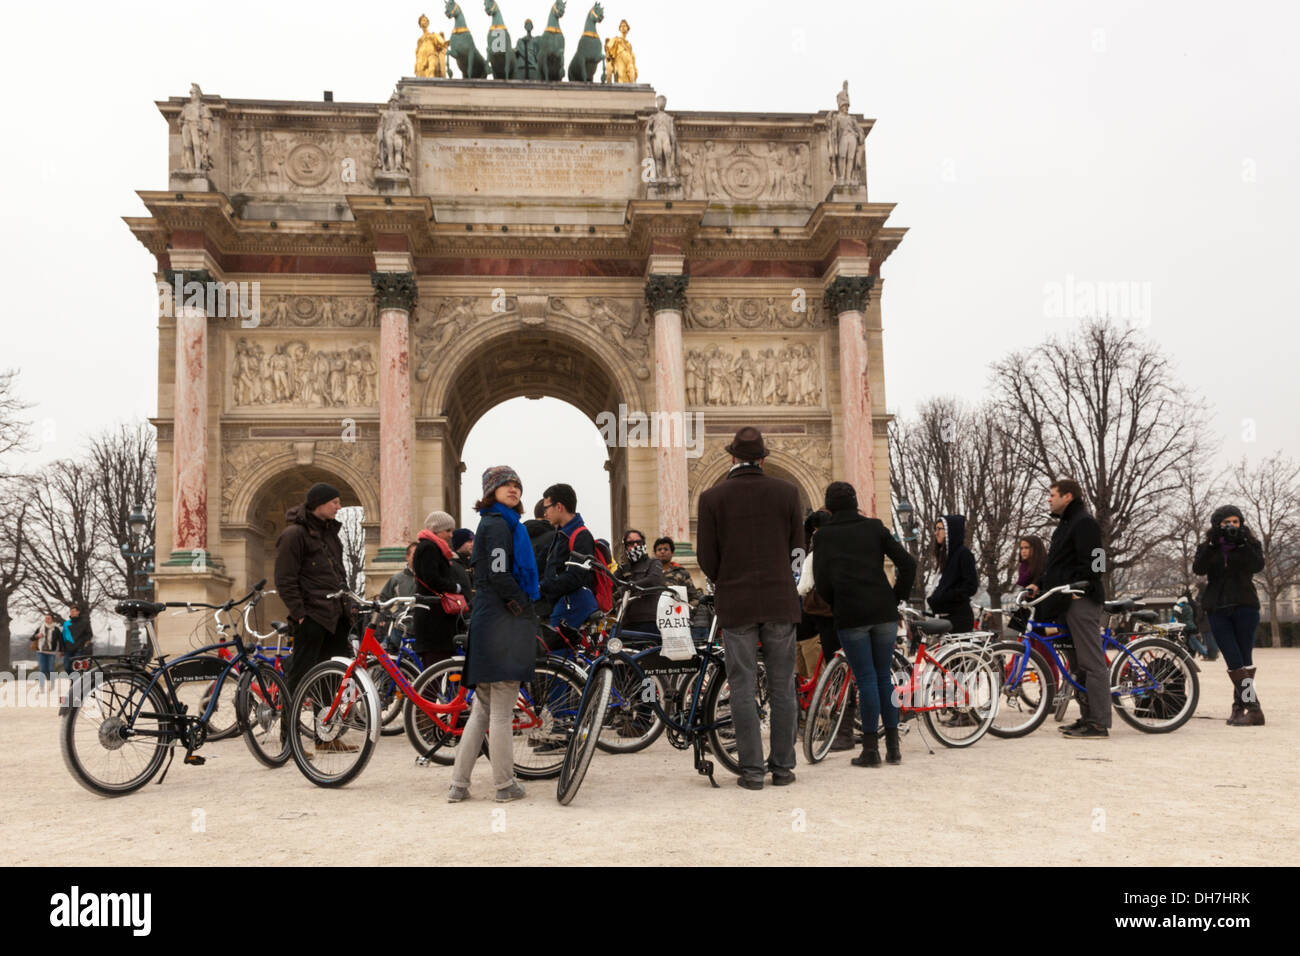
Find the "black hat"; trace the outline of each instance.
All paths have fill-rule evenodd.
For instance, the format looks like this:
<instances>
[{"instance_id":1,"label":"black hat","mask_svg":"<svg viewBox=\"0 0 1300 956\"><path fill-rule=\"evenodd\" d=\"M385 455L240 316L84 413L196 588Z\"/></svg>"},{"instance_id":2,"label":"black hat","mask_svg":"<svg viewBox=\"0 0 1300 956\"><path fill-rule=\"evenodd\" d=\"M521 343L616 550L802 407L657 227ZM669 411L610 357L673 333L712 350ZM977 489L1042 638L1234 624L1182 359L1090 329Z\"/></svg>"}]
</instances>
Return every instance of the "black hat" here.
<instances>
[{"instance_id":1,"label":"black hat","mask_svg":"<svg viewBox=\"0 0 1300 956\"><path fill-rule=\"evenodd\" d=\"M760 430L751 426L746 426L738 430L731 444L725 447L725 451L734 457L746 461L756 461L767 457L769 453L765 446Z\"/></svg>"},{"instance_id":2,"label":"black hat","mask_svg":"<svg viewBox=\"0 0 1300 956\"><path fill-rule=\"evenodd\" d=\"M1240 509L1232 505L1226 505L1218 508L1212 514L1210 523L1212 527L1217 528L1223 520L1229 517L1236 517L1241 524L1245 525L1245 519Z\"/></svg>"},{"instance_id":3,"label":"black hat","mask_svg":"<svg viewBox=\"0 0 1300 956\"><path fill-rule=\"evenodd\" d=\"M333 486L324 482L320 482L313 485L307 493L305 505L308 511L312 511L318 507L341 496L339 491Z\"/></svg>"},{"instance_id":4,"label":"black hat","mask_svg":"<svg viewBox=\"0 0 1300 956\"><path fill-rule=\"evenodd\" d=\"M851 484L841 481L836 481L828 485L825 494L825 508L832 512L844 510L851 510L856 511L858 507L858 501L855 490Z\"/></svg>"}]
</instances>

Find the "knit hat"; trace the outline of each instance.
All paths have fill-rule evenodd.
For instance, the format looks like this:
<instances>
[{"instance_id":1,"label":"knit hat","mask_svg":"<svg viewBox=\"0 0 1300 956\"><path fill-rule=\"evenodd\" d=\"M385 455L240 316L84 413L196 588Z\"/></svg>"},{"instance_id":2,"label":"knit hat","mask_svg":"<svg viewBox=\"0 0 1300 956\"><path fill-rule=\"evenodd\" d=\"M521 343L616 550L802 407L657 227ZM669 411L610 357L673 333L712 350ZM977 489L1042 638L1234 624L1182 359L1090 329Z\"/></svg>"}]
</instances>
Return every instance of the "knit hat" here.
<instances>
[{"instance_id":1,"label":"knit hat","mask_svg":"<svg viewBox=\"0 0 1300 956\"><path fill-rule=\"evenodd\" d=\"M455 528L455 520L451 515L443 511L432 511L427 516L424 523L424 527L431 532L439 532L451 530Z\"/></svg>"},{"instance_id":2,"label":"knit hat","mask_svg":"<svg viewBox=\"0 0 1300 956\"><path fill-rule=\"evenodd\" d=\"M474 534L470 529L464 528L460 528L453 531L452 542L451 541L453 550L459 550L465 543L474 541Z\"/></svg>"},{"instance_id":3,"label":"knit hat","mask_svg":"<svg viewBox=\"0 0 1300 956\"><path fill-rule=\"evenodd\" d=\"M1232 505L1226 505L1218 508L1213 512L1210 521L1211 526L1217 528L1223 520L1229 517L1236 517L1241 524L1245 524L1244 517L1240 509Z\"/></svg>"},{"instance_id":4,"label":"knit hat","mask_svg":"<svg viewBox=\"0 0 1300 956\"><path fill-rule=\"evenodd\" d=\"M514 469L506 465L492 466L483 472L482 479L482 490L485 498L492 494L499 487L511 482L516 482L522 490L522 481Z\"/></svg>"},{"instance_id":5,"label":"knit hat","mask_svg":"<svg viewBox=\"0 0 1300 956\"><path fill-rule=\"evenodd\" d=\"M851 484L841 481L836 481L828 485L825 494L825 508L832 512L843 510L851 510L856 511L858 507L858 502L855 490Z\"/></svg>"},{"instance_id":6,"label":"knit hat","mask_svg":"<svg viewBox=\"0 0 1300 956\"><path fill-rule=\"evenodd\" d=\"M307 493L305 504L308 512L336 498L341 497L340 492L333 486L324 482L320 482L313 485Z\"/></svg>"}]
</instances>

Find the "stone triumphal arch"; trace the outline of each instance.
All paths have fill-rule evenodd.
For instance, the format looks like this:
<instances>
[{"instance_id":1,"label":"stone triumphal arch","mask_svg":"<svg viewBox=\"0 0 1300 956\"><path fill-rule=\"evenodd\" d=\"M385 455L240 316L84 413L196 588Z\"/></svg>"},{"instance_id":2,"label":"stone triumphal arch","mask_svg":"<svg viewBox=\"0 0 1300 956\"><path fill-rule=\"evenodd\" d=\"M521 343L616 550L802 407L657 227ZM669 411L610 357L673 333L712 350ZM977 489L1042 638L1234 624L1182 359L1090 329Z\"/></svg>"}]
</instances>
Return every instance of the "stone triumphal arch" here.
<instances>
[{"instance_id":1,"label":"stone triumphal arch","mask_svg":"<svg viewBox=\"0 0 1300 956\"><path fill-rule=\"evenodd\" d=\"M768 465L815 504L833 477L852 481L869 510L889 511L879 270L906 230L886 226L892 205L867 201L863 144L872 122L848 111L847 90L838 91L837 109L804 115L669 111L649 85L446 79L403 79L388 104L234 100L192 92L157 104L169 126L170 188L139 193L149 214L126 222L156 259L159 286L158 536L158 599L224 600L270 572L283 513L315 480L328 480L363 509L369 586L396 570L422 515L436 507L458 513L463 442L479 416L508 397L549 395L565 400L597 421L646 415L702 427L694 446L667 424L655 441L618 442L609 452L613 520L690 542L699 493L726 475L725 443L742 424L759 424L773 453Z\"/></svg>"}]
</instances>

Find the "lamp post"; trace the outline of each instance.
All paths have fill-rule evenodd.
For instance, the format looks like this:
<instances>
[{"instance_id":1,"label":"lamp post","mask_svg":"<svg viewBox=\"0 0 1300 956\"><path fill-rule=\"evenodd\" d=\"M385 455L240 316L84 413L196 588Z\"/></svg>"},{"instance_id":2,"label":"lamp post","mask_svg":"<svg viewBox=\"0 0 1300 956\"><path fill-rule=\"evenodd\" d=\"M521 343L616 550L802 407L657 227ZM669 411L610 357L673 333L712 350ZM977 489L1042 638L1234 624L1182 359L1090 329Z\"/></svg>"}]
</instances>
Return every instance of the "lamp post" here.
<instances>
[{"instance_id":1,"label":"lamp post","mask_svg":"<svg viewBox=\"0 0 1300 956\"><path fill-rule=\"evenodd\" d=\"M142 548L149 525L141 504L134 504L127 520L128 530L132 543L121 543L120 550L123 557L141 562L135 567L134 576L138 579L143 577L143 581L131 585L131 597L142 600L153 591L154 582L149 576L154 570L154 550L152 546ZM134 653L140 644L138 624L132 623L127 629L125 651L129 655Z\"/></svg>"},{"instance_id":2,"label":"lamp post","mask_svg":"<svg viewBox=\"0 0 1300 956\"><path fill-rule=\"evenodd\" d=\"M916 603L925 600L921 584L922 578L918 551L919 529L915 519L914 507L904 498L899 500L896 509L899 527L902 532L901 536L896 534L899 540L907 546L909 552L917 562L917 570L914 576L910 601Z\"/></svg>"}]
</instances>

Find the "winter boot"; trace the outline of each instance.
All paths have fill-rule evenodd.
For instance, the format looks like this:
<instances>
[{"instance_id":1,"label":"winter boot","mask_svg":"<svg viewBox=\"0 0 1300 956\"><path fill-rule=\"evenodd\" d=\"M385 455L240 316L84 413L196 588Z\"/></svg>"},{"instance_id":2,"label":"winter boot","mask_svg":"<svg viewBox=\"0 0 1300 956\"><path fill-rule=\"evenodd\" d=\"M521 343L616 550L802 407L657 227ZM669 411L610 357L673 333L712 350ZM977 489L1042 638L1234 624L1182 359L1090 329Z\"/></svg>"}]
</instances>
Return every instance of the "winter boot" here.
<instances>
[{"instance_id":1,"label":"winter boot","mask_svg":"<svg viewBox=\"0 0 1300 956\"><path fill-rule=\"evenodd\" d=\"M1265 718L1256 692L1255 677L1256 669L1253 665L1244 669L1245 675L1241 683L1241 694L1245 710L1244 716L1240 726L1264 726Z\"/></svg>"},{"instance_id":2,"label":"winter boot","mask_svg":"<svg viewBox=\"0 0 1300 956\"><path fill-rule=\"evenodd\" d=\"M854 749L855 745L854 723L856 707L856 702L851 694L835 737L830 745L830 752L840 752Z\"/></svg>"},{"instance_id":3,"label":"winter boot","mask_svg":"<svg viewBox=\"0 0 1300 956\"><path fill-rule=\"evenodd\" d=\"M886 741L886 762L893 764L897 764L901 763L901 752L899 744L899 729L896 727L885 729Z\"/></svg>"},{"instance_id":4,"label":"winter boot","mask_svg":"<svg viewBox=\"0 0 1300 956\"><path fill-rule=\"evenodd\" d=\"M1244 726L1244 719L1246 711L1242 696L1242 682L1246 675L1246 668L1235 669L1226 672L1233 684L1233 703L1230 717L1226 721L1227 726Z\"/></svg>"},{"instance_id":5,"label":"winter boot","mask_svg":"<svg viewBox=\"0 0 1300 956\"><path fill-rule=\"evenodd\" d=\"M851 760L852 764L864 767L878 767L882 764L878 749L878 738L874 733L864 734L864 741L862 753Z\"/></svg>"}]
</instances>

